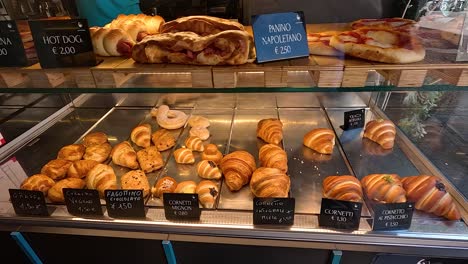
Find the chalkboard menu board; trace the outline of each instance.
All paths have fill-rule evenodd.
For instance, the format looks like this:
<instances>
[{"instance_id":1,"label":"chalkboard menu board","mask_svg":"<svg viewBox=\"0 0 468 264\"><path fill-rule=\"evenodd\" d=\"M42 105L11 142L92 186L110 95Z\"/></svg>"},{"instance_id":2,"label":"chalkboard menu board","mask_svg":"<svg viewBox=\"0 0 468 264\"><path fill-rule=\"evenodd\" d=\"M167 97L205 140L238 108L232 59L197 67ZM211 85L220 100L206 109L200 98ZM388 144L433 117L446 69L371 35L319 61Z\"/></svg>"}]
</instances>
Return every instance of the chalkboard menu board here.
<instances>
[{"instance_id":1,"label":"chalkboard menu board","mask_svg":"<svg viewBox=\"0 0 468 264\"><path fill-rule=\"evenodd\" d=\"M345 112L344 113L344 125L340 127L344 130L349 130L357 128L363 128L365 123L365 109L359 109L351 111Z\"/></svg>"},{"instance_id":2,"label":"chalkboard menu board","mask_svg":"<svg viewBox=\"0 0 468 264\"><path fill-rule=\"evenodd\" d=\"M193 220L199 220L201 213L199 206L198 194L193 194L171 193L164 193L163 198L165 214L166 219L171 220L182 220L186 219Z\"/></svg>"},{"instance_id":3,"label":"chalkboard menu board","mask_svg":"<svg viewBox=\"0 0 468 264\"><path fill-rule=\"evenodd\" d=\"M45 202L44 194L40 191L34 191L15 189L9 189L10 197L12 203L16 214L20 215L39 216L48 216L49 214L48 209Z\"/></svg>"},{"instance_id":4,"label":"chalkboard menu board","mask_svg":"<svg viewBox=\"0 0 468 264\"><path fill-rule=\"evenodd\" d=\"M64 188L63 192L68 212L73 215L103 215L102 208L100 202L99 192L97 190L85 189L78 189Z\"/></svg>"},{"instance_id":5,"label":"chalkboard menu board","mask_svg":"<svg viewBox=\"0 0 468 264\"><path fill-rule=\"evenodd\" d=\"M120 218L118 217L127 218L140 218L146 216L146 212L144 206L143 190L105 190L105 196L107 211L109 216L115 218Z\"/></svg>"},{"instance_id":6,"label":"chalkboard menu board","mask_svg":"<svg viewBox=\"0 0 468 264\"><path fill-rule=\"evenodd\" d=\"M0 21L0 66L12 66L16 67L23 66L27 66L28 62L22 40L19 31L15 22L13 21Z\"/></svg>"},{"instance_id":7,"label":"chalkboard menu board","mask_svg":"<svg viewBox=\"0 0 468 264\"><path fill-rule=\"evenodd\" d=\"M273 225L294 225L295 203L295 198L254 198L253 205L254 209L253 213L253 217L254 225L260 225L264 224Z\"/></svg>"},{"instance_id":8,"label":"chalkboard menu board","mask_svg":"<svg viewBox=\"0 0 468 264\"><path fill-rule=\"evenodd\" d=\"M390 230L409 229L411 225L412 218L414 209L414 203L393 203L385 204L371 203L372 210L374 211L374 215L373 230Z\"/></svg>"},{"instance_id":9,"label":"chalkboard menu board","mask_svg":"<svg viewBox=\"0 0 468 264\"><path fill-rule=\"evenodd\" d=\"M361 212L362 208L362 203L329 199L325 198L322 198L321 208L320 212L319 221L319 226L328 227L339 229L349 229L351 230L359 228Z\"/></svg>"}]
</instances>

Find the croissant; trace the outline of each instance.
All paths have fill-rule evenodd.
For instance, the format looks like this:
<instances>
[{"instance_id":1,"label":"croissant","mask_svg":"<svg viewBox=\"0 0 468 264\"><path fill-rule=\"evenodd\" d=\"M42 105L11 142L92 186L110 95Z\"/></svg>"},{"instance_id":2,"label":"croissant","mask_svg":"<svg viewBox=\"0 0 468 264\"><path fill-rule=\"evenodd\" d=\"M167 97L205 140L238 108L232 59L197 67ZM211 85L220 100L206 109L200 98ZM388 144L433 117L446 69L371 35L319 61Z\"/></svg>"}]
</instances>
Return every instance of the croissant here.
<instances>
[{"instance_id":1,"label":"croissant","mask_svg":"<svg viewBox=\"0 0 468 264\"><path fill-rule=\"evenodd\" d=\"M212 161L218 165L223 157L223 154L219 151L216 145L212 144L208 144L205 148L205 149L201 155L203 160L207 160Z\"/></svg>"},{"instance_id":2,"label":"croissant","mask_svg":"<svg viewBox=\"0 0 468 264\"><path fill-rule=\"evenodd\" d=\"M132 147L129 142L125 141L116 145L112 150L111 154L112 160L114 164L118 165L132 169L138 169L139 166L137 160L137 155L133 148Z\"/></svg>"},{"instance_id":3,"label":"croissant","mask_svg":"<svg viewBox=\"0 0 468 264\"><path fill-rule=\"evenodd\" d=\"M20 187L20 189L26 190L39 191L43 192L44 195L47 195L48 190L56 183L51 178L46 175L42 174L36 174L34 175L29 177L25 179L22 183Z\"/></svg>"},{"instance_id":4,"label":"croissant","mask_svg":"<svg viewBox=\"0 0 468 264\"><path fill-rule=\"evenodd\" d=\"M85 152L85 146L81 144L71 144L73 145L68 145L61 148L58 154L57 159L62 159L72 161L81 160Z\"/></svg>"},{"instance_id":5,"label":"croissant","mask_svg":"<svg viewBox=\"0 0 468 264\"><path fill-rule=\"evenodd\" d=\"M202 180L197 186L195 190L195 191L198 195L199 201L201 205L205 208L213 208L216 201L216 199L219 193L219 189L216 183L212 181L206 180Z\"/></svg>"},{"instance_id":6,"label":"croissant","mask_svg":"<svg viewBox=\"0 0 468 264\"><path fill-rule=\"evenodd\" d=\"M451 196L440 179L434 176L420 175L422 176L415 176L407 177L402 179L404 189L406 190L408 200L415 203L415 207L416 209L442 216L450 220L459 220L461 217L460 212L457 207Z\"/></svg>"},{"instance_id":7,"label":"croissant","mask_svg":"<svg viewBox=\"0 0 468 264\"><path fill-rule=\"evenodd\" d=\"M131 38L134 42L138 42L148 35L149 35L147 25L141 21L135 20L130 20L127 19L119 21L117 24L112 25L112 23L106 25L105 28L114 29L114 28L119 29L121 29L127 33Z\"/></svg>"},{"instance_id":8,"label":"croissant","mask_svg":"<svg viewBox=\"0 0 468 264\"><path fill-rule=\"evenodd\" d=\"M259 151L259 157L260 163L262 167L276 168L280 170L285 173L287 172L288 168L288 164L287 155L285 151L280 147L276 145L272 144L268 144L263 146L262 146Z\"/></svg>"},{"instance_id":9,"label":"croissant","mask_svg":"<svg viewBox=\"0 0 468 264\"><path fill-rule=\"evenodd\" d=\"M204 151L204 148L202 140L199 138L194 136L190 136L185 140L185 144L187 148L191 149L192 151L196 151L200 152Z\"/></svg>"},{"instance_id":10,"label":"croissant","mask_svg":"<svg viewBox=\"0 0 468 264\"><path fill-rule=\"evenodd\" d=\"M208 179L220 179L222 175L221 171L213 161L203 160L197 164L197 170L198 174L201 178Z\"/></svg>"},{"instance_id":11,"label":"croissant","mask_svg":"<svg viewBox=\"0 0 468 264\"><path fill-rule=\"evenodd\" d=\"M96 161L92 160L80 160L73 162L73 163L68 170L67 175L70 178L82 178L86 177L89 171L97 165L100 164Z\"/></svg>"},{"instance_id":12,"label":"croissant","mask_svg":"<svg viewBox=\"0 0 468 264\"><path fill-rule=\"evenodd\" d=\"M161 153L156 149L158 148L154 146L150 146L150 147L141 150L137 152L137 158L141 168L144 172L149 173L159 169L163 166L163 159Z\"/></svg>"},{"instance_id":13,"label":"croissant","mask_svg":"<svg viewBox=\"0 0 468 264\"><path fill-rule=\"evenodd\" d=\"M177 184L176 180L171 177L167 176L158 180L155 187L153 188L152 189L152 194L157 197L162 199L163 193L173 193L175 190L177 186Z\"/></svg>"},{"instance_id":14,"label":"croissant","mask_svg":"<svg viewBox=\"0 0 468 264\"><path fill-rule=\"evenodd\" d=\"M358 179L353 176L344 175L342 176L330 176L326 177L323 181L323 197L336 200L341 200L355 202L363 202L363 194L361 184Z\"/></svg>"},{"instance_id":15,"label":"croissant","mask_svg":"<svg viewBox=\"0 0 468 264\"><path fill-rule=\"evenodd\" d=\"M191 150L187 148L178 148L180 149L175 150L173 154L175 158L175 161L180 164L192 164L195 162L195 158Z\"/></svg>"},{"instance_id":16,"label":"croissant","mask_svg":"<svg viewBox=\"0 0 468 264\"><path fill-rule=\"evenodd\" d=\"M119 16L110 23L106 25L106 27L115 28L119 28L125 23L137 21L142 22L145 24L147 31L148 34L155 34L159 33L159 30L163 23L164 23L164 19L160 16L151 16L143 14L131 14L127 15L121 14Z\"/></svg>"},{"instance_id":17,"label":"croissant","mask_svg":"<svg viewBox=\"0 0 468 264\"><path fill-rule=\"evenodd\" d=\"M102 144L96 145L94 145L87 147L85 153L83 157L84 160L93 160L99 162L97 163L102 163L107 160L111 152L112 148L113 147L107 142Z\"/></svg>"},{"instance_id":18,"label":"croissant","mask_svg":"<svg viewBox=\"0 0 468 264\"><path fill-rule=\"evenodd\" d=\"M89 30L90 32L93 48L95 54L101 56L117 56L130 57L132 53L132 48L135 44L130 35L122 29L118 28L109 28L91 27Z\"/></svg>"},{"instance_id":19,"label":"croissant","mask_svg":"<svg viewBox=\"0 0 468 264\"><path fill-rule=\"evenodd\" d=\"M389 149L393 148L396 132L395 126L392 121L388 120L379 119L377 120L373 120L367 123L365 127L363 137L367 138L379 144L383 149Z\"/></svg>"},{"instance_id":20,"label":"croissant","mask_svg":"<svg viewBox=\"0 0 468 264\"><path fill-rule=\"evenodd\" d=\"M304 136L303 143L306 146L322 154L332 154L335 143L335 135L333 130L324 128L319 128L313 130L309 132Z\"/></svg>"},{"instance_id":21,"label":"croissant","mask_svg":"<svg viewBox=\"0 0 468 264\"><path fill-rule=\"evenodd\" d=\"M150 189L148 180L145 174L142 170L133 170L124 174L121 178L121 185L122 189L135 190L143 190L143 197L145 197L149 195Z\"/></svg>"},{"instance_id":22,"label":"croissant","mask_svg":"<svg viewBox=\"0 0 468 264\"><path fill-rule=\"evenodd\" d=\"M83 139L83 145L87 148L96 145L100 145L108 142L108 138L106 134L102 132L94 132L87 134Z\"/></svg>"},{"instance_id":23,"label":"croissant","mask_svg":"<svg viewBox=\"0 0 468 264\"><path fill-rule=\"evenodd\" d=\"M250 182L250 188L253 194L257 197L272 197L276 198L281 197L287 198L289 193L290 187L290 179L285 173L280 170L276 168L270 168L260 167L253 172L252 178Z\"/></svg>"},{"instance_id":24,"label":"croissant","mask_svg":"<svg viewBox=\"0 0 468 264\"><path fill-rule=\"evenodd\" d=\"M141 147L146 148L150 146L151 132L151 126L148 124L141 124L136 127L132 130L130 138L136 145Z\"/></svg>"},{"instance_id":25,"label":"croissant","mask_svg":"<svg viewBox=\"0 0 468 264\"><path fill-rule=\"evenodd\" d=\"M60 159L55 159L57 160L52 160L42 167L41 172L41 174L47 175L49 177L54 180L59 180L65 178L68 170L72 163L71 161Z\"/></svg>"},{"instance_id":26,"label":"croissant","mask_svg":"<svg viewBox=\"0 0 468 264\"><path fill-rule=\"evenodd\" d=\"M152 134L152 141L158 149L160 151L164 151L171 148L176 144L174 136L167 130L165 129L161 129L159 130L158 130Z\"/></svg>"},{"instance_id":27,"label":"croissant","mask_svg":"<svg viewBox=\"0 0 468 264\"><path fill-rule=\"evenodd\" d=\"M185 181L178 183L176 188L174 192L177 193L195 193L195 188L196 190L197 184L193 181Z\"/></svg>"},{"instance_id":28,"label":"croissant","mask_svg":"<svg viewBox=\"0 0 468 264\"><path fill-rule=\"evenodd\" d=\"M256 168L255 158L249 153L245 151L236 151L227 155L222 159L220 163L220 167L225 178L225 182L230 191L237 191L241 189L244 185L248 184L252 175Z\"/></svg>"},{"instance_id":29,"label":"croissant","mask_svg":"<svg viewBox=\"0 0 468 264\"><path fill-rule=\"evenodd\" d=\"M74 178L67 178L59 181L51 188L49 189L47 198L48 197L52 202L62 202L63 204L64 200L63 189L66 188L81 189L85 187L85 183L82 179Z\"/></svg>"},{"instance_id":30,"label":"croissant","mask_svg":"<svg viewBox=\"0 0 468 264\"><path fill-rule=\"evenodd\" d=\"M406 193L402 186L399 176L395 174L372 174L364 177L361 181L362 186L366 193L369 199L376 201L380 203L402 203L406 202Z\"/></svg>"},{"instance_id":31,"label":"croissant","mask_svg":"<svg viewBox=\"0 0 468 264\"><path fill-rule=\"evenodd\" d=\"M88 173L86 180L86 185L88 189L95 189L99 191L101 197L104 197L104 192L109 189L112 190L117 189L117 179L113 169L109 165L99 164L92 169Z\"/></svg>"},{"instance_id":32,"label":"croissant","mask_svg":"<svg viewBox=\"0 0 468 264\"><path fill-rule=\"evenodd\" d=\"M257 136L266 142L278 145L281 142L283 138L283 134L282 127L283 125L281 121L277 119L272 118L270 119L264 119L259 122L257 128Z\"/></svg>"}]
</instances>

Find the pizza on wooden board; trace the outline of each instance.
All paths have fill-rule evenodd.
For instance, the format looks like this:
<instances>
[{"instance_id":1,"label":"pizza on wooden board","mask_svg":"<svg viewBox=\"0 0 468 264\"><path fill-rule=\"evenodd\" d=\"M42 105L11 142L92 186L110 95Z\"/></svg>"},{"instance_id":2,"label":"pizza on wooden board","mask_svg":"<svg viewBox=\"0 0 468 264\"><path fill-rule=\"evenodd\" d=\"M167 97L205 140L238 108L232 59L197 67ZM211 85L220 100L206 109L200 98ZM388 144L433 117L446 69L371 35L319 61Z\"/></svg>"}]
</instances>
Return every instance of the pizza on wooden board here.
<instances>
[{"instance_id":1,"label":"pizza on wooden board","mask_svg":"<svg viewBox=\"0 0 468 264\"><path fill-rule=\"evenodd\" d=\"M416 27L417 23L413 20L400 18L384 18L380 19L360 19L351 23L352 29L367 28L392 29L398 31L408 32Z\"/></svg>"},{"instance_id":2,"label":"pizza on wooden board","mask_svg":"<svg viewBox=\"0 0 468 264\"><path fill-rule=\"evenodd\" d=\"M340 51L330 46L330 41L331 37L340 33L340 31L329 31L325 32L313 33L308 33L307 36L308 45L310 54L315 55L336 56L343 55L343 52Z\"/></svg>"},{"instance_id":3,"label":"pizza on wooden board","mask_svg":"<svg viewBox=\"0 0 468 264\"><path fill-rule=\"evenodd\" d=\"M387 29L367 28L362 28L356 30L344 32L334 36L330 40L330 46L347 54L356 57L373 61L389 63L410 63L423 60L425 56L425 50L418 38L405 33Z\"/></svg>"}]
</instances>

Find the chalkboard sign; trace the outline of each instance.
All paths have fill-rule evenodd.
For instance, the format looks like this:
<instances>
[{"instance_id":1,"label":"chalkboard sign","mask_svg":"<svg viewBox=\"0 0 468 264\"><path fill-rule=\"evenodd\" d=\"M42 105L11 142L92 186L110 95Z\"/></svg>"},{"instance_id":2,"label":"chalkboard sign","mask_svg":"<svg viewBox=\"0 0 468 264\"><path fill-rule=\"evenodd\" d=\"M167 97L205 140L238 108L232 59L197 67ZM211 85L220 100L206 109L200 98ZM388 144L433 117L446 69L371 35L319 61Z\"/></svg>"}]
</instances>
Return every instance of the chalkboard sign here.
<instances>
[{"instance_id":1,"label":"chalkboard sign","mask_svg":"<svg viewBox=\"0 0 468 264\"><path fill-rule=\"evenodd\" d=\"M106 190L105 193L106 206L109 217L118 218L120 217L125 218L138 218L146 216L144 205L143 190Z\"/></svg>"},{"instance_id":2,"label":"chalkboard sign","mask_svg":"<svg viewBox=\"0 0 468 264\"><path fill-rule=\"evenodd\" d=\"M337 200L322 198L320 214L319 219L319 226L328 227L339 229L358 229L359 227L362 205L362 203L353 202Z\"/></svg>"},{"instance_id":3,"label":"chalkboard sign","mask_svg":"<svg viewBox=\"0 0 468 264\"><path fill-rule=\"evenodd\" d=\"M260 225L264 224L273 225L294 225L295 203L295 198L254 198L253 205L254 210L253 213L253 217L254 225Z\"/></svg>"},{"instance_id":4,"label":"chalkboard sign","mask_svg":"<svg viewBox=\"0 0 468 264\"><path fill-rule=\"evenodd\" d=\"M199 220L201 213L199 206L198 194L193 194L171 193L164 193L163 198L165 214L166 219L171 220L187 220L185 219L194 220Z\"/></svg>"},{"instance_id":5,"label":"chalkboard sign","mask_svg":"<svg viewBox=\"0 0 468 264\"><path fill-rule=\"evenodd\" d=\"M10 197L12 203L16 214L20 215L39 216L48 216L49 214L48 209L45 202L44 194L40 191L34 191L15 189L9 189Z\"/></svg>"},{"instance_id":6,"label":"chalkboard sign","mask_svg":"<svg viewBox=\"0 0 468 264\"><path fill-rule=\"evenodd\" d=\"M412 218L414 209L414 203L398 203L380 204L374 203L371 205L374 212L374 219L373 230L394 230L409 229L411 225Z\"/></svg>"},{"instance_id":7,"label":"chalkboard sign","mask_svg":"<svg viewBox=\"0 0 468 264\"><path fill-rule=\"evenodd\" d=\"M73 215L98 215L103 216L102 208L100 202L99 192L97 190L79 189L64 188L63 192L68 212Z\"/></svg>"},{"instance_id":8,"label":"chalkboard sign","mask_svg":"<svg viewBox=\"0 0 468 264\"><path fill-rule=\"evenodd\" d=\"M349 130L357 128L363 128L365 123L365 109L359 109L357 110L349 111L344 113L344 125L340 127L344 130Z\"/></svg>"},{"instance_id":9,"label":"chalkboard sign","mask_svg":"<svg viewBox=\"0 0 468 264\"><path fill-rule=\"evenodd\" d=\"M83 19L73 19L69 20L41 20L29 21L40 63L42 68L72 67L83 66L96 66L96 61L90 36L87 20Z\"/></svg>"},{"instance_id":10,"label":"chalkboard sign","mask_svg":"<svg viewBox=\"0 0 468 264\"><path fill-rule=\"evenodd\" d=\"M27 66L28 62L22 40L16 24L14 21L0 21L0 66L14 66L12 67Z\"/></svg>"},{"instance_id":11,"label":"chalkboard sign","mask_svg":"<svg viewBox=\"0 0 468 264\"><path fill-rule=\"evenodd\" d=\"M252 26L254 37L256 50L257 62L260 63L271 61L302 57L308 57L309 53L306 29L303 12L288 12L286 13L280 13L256 15L252 17Z\"/></svg>"}]
</instances>

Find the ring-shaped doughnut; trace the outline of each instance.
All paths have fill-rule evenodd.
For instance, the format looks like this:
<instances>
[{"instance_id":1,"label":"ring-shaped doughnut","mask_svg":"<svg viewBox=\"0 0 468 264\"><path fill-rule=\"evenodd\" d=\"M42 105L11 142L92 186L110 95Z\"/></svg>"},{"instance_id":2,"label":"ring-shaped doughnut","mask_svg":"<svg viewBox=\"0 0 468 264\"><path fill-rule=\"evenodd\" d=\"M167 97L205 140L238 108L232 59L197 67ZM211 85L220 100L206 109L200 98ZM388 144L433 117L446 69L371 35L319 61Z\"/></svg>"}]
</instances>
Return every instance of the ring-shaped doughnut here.
<instances>
[{"instance_id":1,"label":"ring-shaped doughnut","mask_svg":"<svg viewBox=\"0 0 468 264\"><path fill-rule=\"evenodd\" d=\"M180 128L184 126L187 120L187 116L184 112L176 110L170 110L168 106L166 105L161 105L157 110L156 116L157 120L157 123L162 127L166 129L176 129ZM152 115L154 115L153 112L152 110Z\"/></svg>"}]
</instances>

